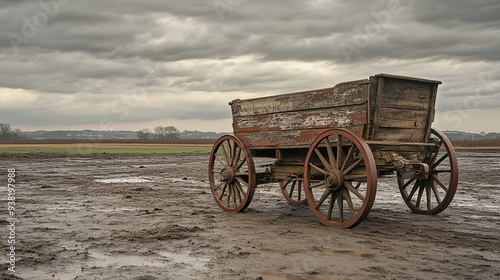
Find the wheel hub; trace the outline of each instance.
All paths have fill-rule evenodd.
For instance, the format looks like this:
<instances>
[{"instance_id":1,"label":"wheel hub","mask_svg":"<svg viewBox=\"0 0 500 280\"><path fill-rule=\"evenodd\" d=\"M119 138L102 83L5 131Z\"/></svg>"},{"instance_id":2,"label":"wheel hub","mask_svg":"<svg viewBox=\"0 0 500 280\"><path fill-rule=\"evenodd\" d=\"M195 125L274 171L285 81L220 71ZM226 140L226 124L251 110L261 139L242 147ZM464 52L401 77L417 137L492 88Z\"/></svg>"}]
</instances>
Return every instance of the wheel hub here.
<instances>
[{"instance_id":1,"label":"wheel hub","mask_svg":"<svg viewBox=\"0 0 500 280\"><path fill-rule=\"evenodd\" d=\"M327 186L328 187L334 189L332 190L337 190L341 187L343 186L344 182L343 173L338 170L334 170L325 175L325 183Z\"/></svg>"},{"instance_id":2,"label":"wheel hub","mask_svg":"<svg viewBox=\"0 0 500 280\"><path fill-rule=\"evenodd\" d=\"M235 181L236 177L236 173L233 167L228 167L222 170L221 171L220 176L220 180L227 182L231 182Z\"/></svg>"}]
</instances>

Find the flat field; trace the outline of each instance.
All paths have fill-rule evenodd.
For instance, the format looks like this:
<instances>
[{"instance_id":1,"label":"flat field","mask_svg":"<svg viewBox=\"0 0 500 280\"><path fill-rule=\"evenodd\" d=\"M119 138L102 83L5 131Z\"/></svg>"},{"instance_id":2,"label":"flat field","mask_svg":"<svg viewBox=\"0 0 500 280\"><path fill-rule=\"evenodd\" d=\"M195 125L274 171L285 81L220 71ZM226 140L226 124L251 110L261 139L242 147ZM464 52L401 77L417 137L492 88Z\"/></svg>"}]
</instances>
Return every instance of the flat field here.
<instances>
[{"instance_id":1,"label":"flat field","mask_svg":"<svg viewBox=\"0 0 500 280\"><path fill-rule=\"evenodd\" d=\"M276 184L260 185L249 207L244 213L224 213L214 202L207 179L208 154L153 154L149 155L97 153L29 153L0 155L0 175L4 184L0 198L2 250L0 279L127 279L142 280L167 279L303 279L500 279L500 273L500 182L500 150L461 150L457 152L460 169L459 188L452 204L441 214L434 216L412 215L399 195L395 176L380 178L375 203L368 217L357 228L346 230L326 227L320 224L306 205L291 205L285 200ZM8 238L7 205L7 181L9 168L16 168L16 226L15 231L16 274L7 271Z\"/></svg>"},{"instance_id":2,"label":"flat field","mask_svg":"<svg viewBox=\"0 0 500 280\"><path fill-rule=\"evenodd\" d=\"M50 153L57 153L78 155L101 154L172 154L195 153L210 153L214 140L196 140L166 141L128 141L95 141L87 140L79 141L71 140L67 141L63 140L46 140L44 141L18 141L10 143L0 143L0 153L13 154Z\"/></svg>"}]
</instances>

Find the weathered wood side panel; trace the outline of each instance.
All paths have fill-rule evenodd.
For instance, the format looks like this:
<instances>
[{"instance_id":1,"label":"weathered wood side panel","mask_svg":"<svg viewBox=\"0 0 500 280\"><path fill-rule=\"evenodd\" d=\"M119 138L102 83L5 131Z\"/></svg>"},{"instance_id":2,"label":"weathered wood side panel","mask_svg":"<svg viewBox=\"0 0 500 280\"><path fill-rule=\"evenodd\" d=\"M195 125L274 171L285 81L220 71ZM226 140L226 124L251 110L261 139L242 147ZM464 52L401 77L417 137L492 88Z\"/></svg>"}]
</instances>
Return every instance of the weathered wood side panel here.
<instances>
[{"instance_id":1,"label":"weathered wood side panel","mask_svg":"<svg viewBox=\"0 0 500 280\"><path fill-rule=\"evenodd\" d=\"M283 112L292 112L306 110L311 110L324 108L339 107L365 103L367 99L368 80L361 80L357 81L349 82L339 84L331 88L294 93L253 99L243 100L238 99L231 102L232 112L233 118L246 116L250 116Z\"/></svg>"},{"instance_id":2,"label":"weathered wood side panel","mask_svg":"<svg viewBox=\"0 0 500 280\"><path fill-rule=\"evenodd\" d=\"M294 130L282 131L278 130L272 131L263 131L245 132L235 133L235 135L249 145L249 148L254 149L281 148L309 148L314 139L326 129L311 129L307 130ZM362 135L365 127L364 125L362 126L351 126L343 127L354 131L357 135Z\"/></svg>"},{"instance_id":3,"label":"weathered wood side panel","mask_svg":"<svg viewBox=\"0 0 500 280\"><path fill-rule=\"evenodd\" d=\"M370 109L374 109L373 116L373 126L371 139L381 141L425 142L433 119L434 104L437 86L438 81L411 79L405 79L405 77L386 76L382 75L378 76L375 105L370 105Z\"/></svg>"},{"instance_id":4,"label":"weathered wood side panel","mask_svg":"<svg viewBox=\"0 0 500 280\"><path fill-rule=\"evenodd\" d=\"M423 111L414 109L394 108L390 108L383 106L382 107L379 113L378 124L379 128L414 128L425 129L427 124L426 117L427 119L427 111Z\"/></svg>"},{"instance_id":5,"label":"weathered wood side panel","mask_svg":"<svg viewBox=\"0 0 500 280\"><path fill-rule=\"evenodd\" d=\"M319 134L325 130L337 127L349 128L362 136L367 123L368 89L368 79L339 84L332 88L246 100L236 100L231 103L233 114L233 128L236 135L246 142L249 147L255 149L278 148L299 148L308 147Z\"/></svg>"},{"instance_id":6,"label":"weathered wood side panel","mask_svg":"<svg viewBox=\"0 0 500 280\"><path fill-rule=\"evenodd\" d=\"M247 132L270 131L304 130L317 129L324 129L336 127L361 126L366 123L366 104L351 106L299 111L267 114L234 118L234 133Z\"/></svg>"}]
</instances>

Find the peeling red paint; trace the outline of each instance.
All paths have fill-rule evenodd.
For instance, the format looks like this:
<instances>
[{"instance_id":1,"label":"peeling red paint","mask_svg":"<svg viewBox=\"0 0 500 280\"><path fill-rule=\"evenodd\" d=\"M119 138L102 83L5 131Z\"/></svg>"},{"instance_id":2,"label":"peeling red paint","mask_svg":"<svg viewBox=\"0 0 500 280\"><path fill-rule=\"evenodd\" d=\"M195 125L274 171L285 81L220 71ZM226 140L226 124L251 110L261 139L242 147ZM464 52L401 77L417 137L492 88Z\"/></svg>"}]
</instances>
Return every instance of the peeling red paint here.
<instances>
[{"instance_id":1,"label":"peeling red paint","mask_svg":"<svg viewBox=\"0 0 500 280\"><path fill-rule=\"evenodd\" d=\"M282 96L275 96L246 100L237 100L232 103L234 133L241 136L250 148L288 148L307 147L322 132L328 129L342 127L359 131L366 122L368 89L368 85L361 80L347 83L340 84L332 88L289 94Z\"/></svg>"}]
</instances>

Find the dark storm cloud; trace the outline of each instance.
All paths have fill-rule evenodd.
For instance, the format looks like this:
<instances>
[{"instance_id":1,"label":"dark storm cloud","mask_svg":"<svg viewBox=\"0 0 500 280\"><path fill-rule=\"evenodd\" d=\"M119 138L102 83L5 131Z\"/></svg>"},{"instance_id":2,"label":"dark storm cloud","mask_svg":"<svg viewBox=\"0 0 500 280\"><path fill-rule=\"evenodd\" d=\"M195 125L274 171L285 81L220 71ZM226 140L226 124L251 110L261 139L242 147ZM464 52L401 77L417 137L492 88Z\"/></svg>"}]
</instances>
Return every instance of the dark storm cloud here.
<instances>
[{"instance_id":1,"label":"dark storm cloud","mask_svg":"<svg viewBox=\"0 0 500 280\"><path fill-rule=\"evenodd\" d=\"M365 29L371 24L379 30L368 46L362 48L362 58L415 58L432 56L474 59L474 53L480 59L499 60L499 54L494 49L498 44L499 36L488 36L492 30L498 32L500 8L496 1L402 1L395 7L396 13L391 13L388 7L391 1L368 2L364 1L335 2L325 1L243 1L231 11L224 12L224 20L219 19L211 1L71 1L60 8L38 35L27 44L42 49L67 52L80 51L111 58L120 57L139 57L152 60L173 61L198 58L229 57L246 53L255 53L269 60L324 60L345 63L345 58L339 45L349 43L353 38L373 35ZM10 4L2 10L2 30L19 34L24 23L23 18L31 19L37 11L44 11L36 1L24 1L17 5ZM162 19L173 20L184 26L196 26L198 30L190 30L181 41L176 40L171 31L180 26L157 23ZM12 45L6 37L2 35L1 46L7 49ZM164 38L163 42L153 44L154 39Z\"/></svg>"},{"instance_id":2,"label":"dark storm cloud","mask_svg":"<svg viewBox=\"0 0 500 280\"><path fill-rule=\"evenodd\" d=\"M140 88L146 88L149 96L174 96L192 93L191 97L236 92L240 99L255 93L270 94L328 86L340 81L363 78L378 72L391 72L442 80L440 111L452 110L467 97L474 97L477 86L481 87L480 74L491 75L486 87L493 88L488 99L480 99L478 107L499 107L498 98L499 77L492 74L498 71L500 39L500 5L495 1L432 1L390 0L368 1L283 0L273 1L228 0L150 1L44 0L40 1L0 1L0 88L32 91L41 99L52 100L57 97L81 105L82 112L106 103L108 108L121 96ZM225 99L204 100L208 105L172 103L170 99L161 115L179 118L215 119L227 116ZM45 113L47 121L53 122L62 116L71 123L71 111L33 104L26 111L41 112L34 119L42 124ZM152 119L160 112L139 107L134 112L135 121ZM107 114L103 106L101 115L90 116L74 114L74 120L93 122ZM225 3L225 11L213 3ZM30 114L24 113L24 123L28 123ZM78 96L74 101L68 95Z\"/></svg>"}]
</instances>

